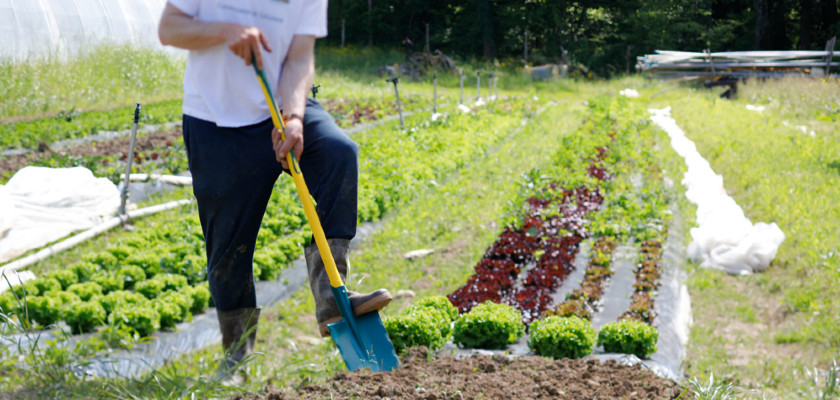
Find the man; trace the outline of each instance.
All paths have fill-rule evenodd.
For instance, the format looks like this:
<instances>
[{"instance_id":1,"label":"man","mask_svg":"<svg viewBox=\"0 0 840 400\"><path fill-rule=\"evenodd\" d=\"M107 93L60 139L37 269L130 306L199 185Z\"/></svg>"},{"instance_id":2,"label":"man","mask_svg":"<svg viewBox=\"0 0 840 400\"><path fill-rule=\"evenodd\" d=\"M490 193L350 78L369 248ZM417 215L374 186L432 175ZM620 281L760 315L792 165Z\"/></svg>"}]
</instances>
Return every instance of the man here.
<instances>
[{"instance_id":1,"label":"man","mask_svg":"<svg viewBox=\"0 0 840 400\"><path fill-rule=\"evenodd\" d=\"M310 191L317 203L316 208L342 279L346 278L350 240L355 236L357 216L358 148L315 100L306 98L314 76L314 40L326 35L327 0L169 0L160 21L159 36L163 44L189 50L184 82L183 132L199 215L206 240L208 282L217 310L225 354L218 379L232 378L235 368L253 349L260 310L256 304L252 263L257 235L274 183L282 171L288 169L284 155L291 150L297 156ZM304 249L311 287L316 303L316 316L320 335L329 336L327 324L341 320L318 249L313 243ZM252 57L265 72L282 108L285 121L285 141L273 127L267 105L251 63ZM391 301L390 292L381 289L367 294L348 292L356 315L380 310Z\"/></svg>"}]
</instances>

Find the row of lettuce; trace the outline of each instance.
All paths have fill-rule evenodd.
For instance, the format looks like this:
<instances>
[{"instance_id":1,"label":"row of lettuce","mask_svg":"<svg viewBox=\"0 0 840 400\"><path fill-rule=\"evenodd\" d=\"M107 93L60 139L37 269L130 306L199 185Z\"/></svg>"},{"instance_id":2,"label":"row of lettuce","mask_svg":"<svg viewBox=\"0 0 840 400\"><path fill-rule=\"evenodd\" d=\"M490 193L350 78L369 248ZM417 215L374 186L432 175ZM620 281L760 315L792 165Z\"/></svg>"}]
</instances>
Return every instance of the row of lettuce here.
<instances>
[{"instance_id":1,"label":"row of lettuce","mask_svg":"<svg viewBox=\"0 0 840 400\"><path fill-rule=\"evenodd\" d=\"M81 138L103 132L127 130L132 126L135 106L126 106L108 110L99 110L81 111L73 109L62 111L52 116L4 124L0 124L0 151L8 149L35 149L42 143L50 144L56 141ZM340 127L347 128L361 123L374 121L397 113L397 105L394 98L361 98L357 99L322 99L323 106L336 120ZM180 121L182 117L181 100L177 99L141 105L140 125L157 125ZM403 94L401 101L404 109L411 110L428 106L432 100L418 94Z\"/></svg>"},{"instance_id":2,"label":"row of lettuce","mask_svg":"<svg viewBox=\"0 0 840 400\"><path fill-rule=\"evenodd\" d=\"M596 343L596 335L590 321L602 302L602 295L614 272L610 265L618 242L633 240L642 247L635 272L636 278L631 306L617 321L604 325L597 336L597 342L605 351L634 354L644 359L655 351L658 333L652 325L654 317L653 302L661 273L661 244L666 234L669 219L660 167L653 144L653 137L641 110L621 99L599 98L592 101L585 121L577 131L565 136L560 150L550 164L528 172L521 193L521 206L510 210L512 217L496 241L486 251L466 283L448 296L449 304L440 306L441 301L421 300L402 314L384 321L396 348L420 345L437 348L450 338L446 324L453 324L451 339L461 346L479 348L502 348L520 338L526 329L530 330L529 346L535 353L553 357L581 357L590 353ZM581 241L591 236L594 240L588 264L579 287L554 306L553 295L574 269L574 259ZM442 313L450 316L449 321L429 309L431 304L449 311Z\"/></svg>"},{"instance_id":3,"label":"row of lettuce","mask_svg":"<svg viewBox=\"0 0 840 400\"><path fill-rule=\"evenodd\" d=\"M213 304L207 289L204 239L198 219L190 207L161 223L150 224L108 240L108 246L84 255L77 262L67 265L48 260L38 267L45 272L35 280L0 295L0 312L20 324L21 329L49 327L63 320L74 332L100 331L115 336L121 344L126 336L143 337L159 329L170 329ZM387 211L416 196L424 189L482 156L488 147L505 139L509 131L533 114L535 107L526 99L510 99L504 102L492 103L467 114L456 112L431 122L419 116L408 119L408 129L400 130L389 124L355 134L354 139L359 145L361 165L359 215L361 221L377 220ZM277 279L282 270L302 254L301 248L310 236L304 213L291 180L283 177L276 183L258 236L254 262L254 277L260 280Z\"/></svg>"}]
</instances>

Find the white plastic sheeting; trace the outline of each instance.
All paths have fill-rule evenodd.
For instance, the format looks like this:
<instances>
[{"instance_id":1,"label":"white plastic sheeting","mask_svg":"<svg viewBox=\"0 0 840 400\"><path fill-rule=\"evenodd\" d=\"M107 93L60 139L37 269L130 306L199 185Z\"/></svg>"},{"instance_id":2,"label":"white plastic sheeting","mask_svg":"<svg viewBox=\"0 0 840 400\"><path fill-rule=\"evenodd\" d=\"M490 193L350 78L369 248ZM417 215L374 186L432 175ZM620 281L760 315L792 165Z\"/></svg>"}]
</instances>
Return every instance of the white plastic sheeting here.
<instances>
[{"instance_id":1,"label":"white plastic sheeting","mask_svg":"<svg viewBox=\"0 0 840 400\"><path fill-rule=\"evenodd\" d=\"M723 270L732 274L745 274L766 269L774 258L786 236L775 223L752 223L744 214L740 206L727 194L723 185L723 178L715 173L709 164L698 152L694 143L688 139L670 115L670 107L661 110L651 109L651 120L669 134L673 149L686 160L687 170L682 182L687 189L686 196L691 202L697 205L697 228L690 229L692 240L687 249L688 255L703 267Z\"/></svg>"},{"instance_id":2,"label":"white plastic sheeting","mask_svg":"<svg viewBox=\"0 0 840 400\"><path fill-rule=\"evenodd\" d=\"M113 43L129 43L160 47L157 35L157 23L167 0L0 0L0 57L24 60L31 56L57 55L62 56L72 55L85 46L105 41Z\"/></svg>"},{"instance_id":3,"label":"white plastic sheeting","mask_svg":"<svg viewBox=\"0 0 840 400\"><path fill-rule=\"evenodd\" d=\"M0 223L11 221L5 235L0 240L0 262L6 262L33 248L37 248L68 235L76 231L90 228L102 222L104 217L113 215L120 206L120 194L115 185L106 178L96 178L91 171L83 167L56 169L37 167L25 167L16 173L5 186L0 186Z\"/></svg>"}]
</instances>

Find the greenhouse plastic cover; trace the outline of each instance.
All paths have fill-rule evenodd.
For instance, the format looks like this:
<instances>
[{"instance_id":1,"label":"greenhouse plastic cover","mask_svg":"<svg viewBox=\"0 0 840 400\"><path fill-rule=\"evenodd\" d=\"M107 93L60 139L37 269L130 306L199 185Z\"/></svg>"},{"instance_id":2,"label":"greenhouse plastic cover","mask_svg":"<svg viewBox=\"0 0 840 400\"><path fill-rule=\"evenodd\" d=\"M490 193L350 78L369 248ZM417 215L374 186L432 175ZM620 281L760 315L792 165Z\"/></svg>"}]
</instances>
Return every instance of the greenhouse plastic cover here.
<instances>
[{"instance_id":1,"label":"greenhouse plastic cover","mask_svg":"<svg viewBox=\"0 0 840 400\"><path fill-rule=\"evenodd\" d=\"M670 107L660 110L651 109L651 120L669 134L673 149L686 160L687 169L682 182L687 188L686 197L697 206L697 228L691 229L692 242L688 246L688 255L703 267L723 270L732 274L745 274L766 269L774 258L786 236L775 223L752 223L744 214L740 206L727 194L723 185L723 178L715 173L709 164L698 152L693 142L688 139L670 115Z\"/></svg>"},{"instance_id":2,"label":"greenhouse plastic cover","mask_svg":"<svg viewBox=\"0 0 840 400\"><path fill-rule=\"evenodd\" d=\"M103 42L140 44L152 47L162 47L159 43L157 33L157 24L167 0L0 0L0 57L24 60L31 56L59 55L64 56L75 54L86 45Z\"/></svg>"},{"instance_id":3,"label":"greenhouse plastic cover","mask_svg":"<svg viewBox=\"0 0 840 400\"><path fill-rule=\"evenodd\" d=\"M90 170L82 167L56 169L41 167L25 167L16 173L5 186L0 185L0 262L6 262L33 248L37 248L66 236L76 231L90 228L100 223L104 217L113 215L120 206L120 194L114 184L106 178L96 178Z\"/></svg>"}]
</instances>

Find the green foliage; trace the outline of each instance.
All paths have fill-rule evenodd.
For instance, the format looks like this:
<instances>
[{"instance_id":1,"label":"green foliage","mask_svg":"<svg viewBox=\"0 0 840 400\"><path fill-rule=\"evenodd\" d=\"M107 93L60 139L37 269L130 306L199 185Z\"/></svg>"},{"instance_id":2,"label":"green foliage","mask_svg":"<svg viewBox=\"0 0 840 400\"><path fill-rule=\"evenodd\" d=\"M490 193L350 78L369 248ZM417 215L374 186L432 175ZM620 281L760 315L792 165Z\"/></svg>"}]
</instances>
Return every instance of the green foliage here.
<instances>
[{"instance_id":1,"label":"green foliage","mask_svg":"<svg viewBox=\"0 0 840 400\"><path fill-rule=\"evenodd\" d=\"M120 348L128 350L132 349L134 345L140 338L140 337L134 329L125 325L119 324L115 326L105 326L100 332L100 336L110 348Z\"/></svg>"},{"instance_id":2,"label":"green foliage","mask_svg":"<svg viewBox=\"0 0 840 400\"><path fill-rule=\"evenodd\" d=\"M421 298L412 303L412 307L430 307L441 311L448 317L450 321L455 321L458 316L458 309L444 296L433 296L429 297Z\"/></svg>"},{"instance_id":3,"label":"green foliage","mask_svg":"<svg viewBox=\"0 0 840 400\"><path fill-rule=\"evenodd\" d=\"M101 251L96 253L83 257L84 261L85 261L98 266L102 269L107 270L113 270L118 264L118 259L114 255L109 252L105 251Z\"/></svg>"},{"instance_id":4,"label":"green foliage","mask_svg":"<svg viewBox=\"0 0 840 400\"><path fill-rule=\"evenodd\" d=\"M155 276L152 280L156 280L162 282L163 284L162 292L171 291L176 291L188 286L187 278L181 275L174 274L168 273L163 273Z\"/></svg>"},{"instance_id":5,"label":"green foliage","mask_svg":"<svg viewBox=\"0 0 840 400\"><path fill-rule=\"evenodd\" d=\"M658 331L653 327L642 322L634 320L623 320L617 322L609 323L603 326L598 333L598 345L603 346L606 352L633 354L642 359L647 357L656 351L656 345L658 338Z\"/></svg>"},{"instance_id":6,"label":"green foliage","mask_svg":"<svg viewBox=\"0 0 840 400\"><path fill-rule=\"evenodd\" d=\"M183 321L181 308L176 304L171 303L161 298L152 301L155 309L160 317L160 329L169 329L174 328L177 323Z\"/></svg>"},{"instance_id":7,"label":"green foliage","mask_svg":"<svg viewBox=\"0 0 840 400\"><path fill-rule=\"evenodd\" d=\"M522 323L522 315L518 310L506 304L501 304L486 302L474 307L467 313L462 315L454 324L453 335L454 342L466 347L476 348L499 349L515 341L524 334L524 327Z\"/></svg>"},{"instance_id":8,"label":"green foliage","mask_svg":"<svg viewBox=\"0 0 840 400\"><path fill-rule=\"evenodd\" d=\"M211 296L210 292L208 288L204 286L199 285L197 286L188 287L184 292L191 297L192 303L190 306L190 313L195 314L201 313L208 307Z\"/></svg>"},{"instance_id":9,"label":"green foliage","mask_svg":"<svg viewBox=\"0 0 840 400\"><path fill-rule=\"evenodd\" d=\"M180 318L177 322L181 322L187 320L192 320L192 316L191 309L193 305L193 297L185 291L192 289L188 287L183 291L173 291L167 292L157 300L173 304L179 307L180 313Z\"/></svg>"},{"instance_id":10,"label":"green foliage","mask_svg":"<svg viewBox=\"0 0 840 400\"><path fill-rule=\"evenodd\" d=\"M60 283L57 279L53 278L39 278L26 283L35 288L39 294L43 294L50 291L59 291L63 288Z\"/></svg>"},{"instance_id":11,"label":"green foliage","mask_svg":"<svg viewBox=\"0 0 840 400\"><path fill-rule=\"evenodd\" d=\"M125 282L121 276L111 272L106 272L102 271L95 274L91 277L91 282L94 282L101 286L103 294L107 294L111 292L123 289Z\"/></svg>"},{"instance_id":12,"label":"green foliage","mask_svg":"<svg viewBox=\"0 0 840 400\"><path fill-rule=\"evenodd\" d=\"M175 263L173 268L173 272L185 276L190 284L193 284L202 281L206 279L206 257L203 255L190 254L183 257L180 261ZM255 263L257 258L255 254Z\"/></svg>"},{"instance_id":13,"label":"green foliage","mask_svg":"<svg viewBox=\"0 0 840 400\"><path fill-rule=\"evenodd\" d=\"M431 349L436 349L441 347L445 343L445 339L441 331L442 323L441 319L447 320L441 312L427 307L420 307L409 311L404 314L393 317L387 318L383 321L387 332L396 351L400 352L405 349L416 346L425 346Z\"/></svg>"},{"instance_id":14,"label":"green foliage","mask_svg":"<svg viewBox=\"0 0 840 400\"><path fill-rule=\"evenodd\" d=\"M103 296L98 299L109 316L116 308L118 308L123 305L139 304L145 302L147 299L141 294L124 290L117 290Z\"/></svg>"},{"instance_id":15,"label":"green foliage","mask_svg":"<svg viewBox=\"0 0 840 400\"><path fill-rule=\"evenodd\" d=\"M95 296L101 296L103 293L103 289L98 283L94 282L87 282L83 283L78 283L71 285L67 288L67 291L74 293L79 296L81 300L86 302L90 300Z\"/></svg>"},{"instance_id":16,"label":"green foliage","mask_svg":"<svg viewBox=\"0 0 840 400\"><path fill-rule=\"evenodd\" d=\"M595 344L596 334L589 321L575 316L566 317L550 316L543 319L535 321L530 326L529 348L537 354L557 359L564 358L579 358L590 354Z\"/></svg>"},{"instance_id":17,"label":"green foliage","mask_svg":"<svg viewBox=\"0 0 840 400\"><path fill-rule=\"evenodd\" d=\"M72 285L79 282L79 279L75 272L70 270L64 269L60 269L51 272L47 274L47 278L53 278L59 281L63 290L66 290Z\"/></svg>"},{"instance_id":18,"label":"green foliage","mask_svg":"<svg viewBox=\"0 0 840 400\"><path fill-rule=\"evenodd\" d=\"M134 288L135 284L142 281L146 279L145 273L141 267L134 265L127 265L119 268L117 272L117 276L123 280L125 289L130 289Z\"/></svg>"},{"instance_id":19,"label":"green foliage","mask_svg":"<svg viewBox=\"0 0 840 400\"><path fill-rule=\"evenodd\" d=\"M161 257L153 251L146 252L137 252L133 253L126 259L125 264L132 265L142 268L147 278L151 278L161 272L162 272Z\"/></svg>"},{"instance_id":20,"label":"green foliage","mask_svg":"<svg viewBox=\"0 0 840 400\"><path fill-rule=\"evenodd\" d=\"M76 274L78 282L86 282L91 278L98 268L97 264L90 262L86 261L82 261L70 265L68 269Z\"/></svg>"},{"instance_id":21,"label":"green foliage","mask_svg":"<svg viewBox=\"0 0 840 400\"><path fill-rule=\"evenodd\" d=\"M45 327L53 324L62 319L62 299L49 295L44 296L31 296L27 298L27 307L28 317L32 320Z\"/></svg>"},{"instance_id":22,"label":"green foliage","mask_svg":"<svg viewBox=\"0 0 840 400\"><path fill-rule=\"evenodd\" d=\"M91 332L96 327L103 324L106 318L106 311L98 301L83 301L64 308L64 319L74 333L82 333Z\"/></svg>"},{"instance_id":23,"label":"green foliage","mask_svg":"<svg viewBox=\"0 0 840 400\"><path fill-rule=\"evenodd\" d=\"M140 293L148 299L154 299L158 297L164 290L165 284L162 280L156 279L149 279L136 283L134 288L135 292Z\"/></svg>"},{"instance_id":24,"label":"green foliage","mask_svg":"<svg viewBox=\"0 0 840 400\"><path fill-rule=\"evenodd\" d=\"M150 302L143 302L143 303L123 305L117 306L113 311L108 318L108 324L111 326L125 326L133 329L142 337L148 337L161 328L161 317L154 305Z\"/></svg>"},{"instance_id":25,"label":"green foliage","mask_svg":"<svg viewBox=\"0 0 840 400\"><path fill-rule=\"evenodd\" d=\"M18 301L11 292L0 293L0 313L8 315L12 314L16 314L16 310L18 309Z\"/></svg>"}]
</instances>

